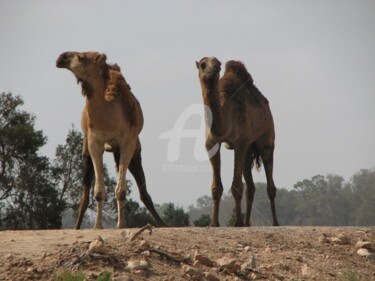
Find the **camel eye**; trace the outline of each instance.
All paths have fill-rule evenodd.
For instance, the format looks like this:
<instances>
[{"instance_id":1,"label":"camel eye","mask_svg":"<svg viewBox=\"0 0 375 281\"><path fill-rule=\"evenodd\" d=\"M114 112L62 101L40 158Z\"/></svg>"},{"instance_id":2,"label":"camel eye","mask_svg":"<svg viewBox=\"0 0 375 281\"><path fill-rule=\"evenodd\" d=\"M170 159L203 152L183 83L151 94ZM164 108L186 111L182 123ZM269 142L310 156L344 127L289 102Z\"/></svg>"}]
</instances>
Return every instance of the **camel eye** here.
<instances>
[{"instance_id":1,"label":"camel eye","mask_svg":"<svg viewBox=\"0 0 375 281\"><path fill-rule=\"evenodd\" d=\"M206 67L206 63L201 63L201 68L203 71Z\"/></svg>"}]
</instances>

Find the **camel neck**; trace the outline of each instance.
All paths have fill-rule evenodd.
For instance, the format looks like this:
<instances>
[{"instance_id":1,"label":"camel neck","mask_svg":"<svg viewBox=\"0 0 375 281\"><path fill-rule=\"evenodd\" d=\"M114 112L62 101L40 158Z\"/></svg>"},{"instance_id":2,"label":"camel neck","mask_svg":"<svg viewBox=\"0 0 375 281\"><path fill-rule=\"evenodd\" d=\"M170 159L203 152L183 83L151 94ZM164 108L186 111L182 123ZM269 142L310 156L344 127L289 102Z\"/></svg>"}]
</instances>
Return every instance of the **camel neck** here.
<instances>
[{"instance_id":1,"label":"camel neck","mask_svg":"<svg viewBox=\"0 0 375 281\"><path fill-rule=\"evenodd\" d=\"M213 135L218 136L222 136L224 131L222 125L223 124L222 119L220 100L220 98L218 88L218 82L214 85L209 87L204 87L203 90L203 98L204 104L209 108L209 112L207 108L206 111L206 123L207 121L209 126L211 122L210 130Z\"/></svg>"}]
</instances>

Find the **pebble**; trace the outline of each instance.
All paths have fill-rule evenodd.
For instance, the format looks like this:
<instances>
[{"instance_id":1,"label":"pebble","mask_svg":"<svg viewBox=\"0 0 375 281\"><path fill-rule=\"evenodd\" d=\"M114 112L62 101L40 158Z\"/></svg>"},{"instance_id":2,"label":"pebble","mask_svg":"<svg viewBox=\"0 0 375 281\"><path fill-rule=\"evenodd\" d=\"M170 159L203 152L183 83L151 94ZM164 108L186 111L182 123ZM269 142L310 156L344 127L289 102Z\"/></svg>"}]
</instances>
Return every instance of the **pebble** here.
<instances>
[{"instance_id":1,"label":"pebble","mask_svg":"<svg viewBox=\"0 0 375 281\"><path fill-rule=\"evenodd\" d=\"M198 261L201 264L208 267L212 267L214 264L214 263L211 259L207 257L202 255L203 254L196 253L194 257L194 261Z\"/></svg>"},{"instance_id":2,"label":"pebble","mask_svg":"<svg viewBox=\"0 0 375 281\"><path fill-rule=\"evenodd\" d=\"M142 270L146 270L150 267L149 266L148 262L144 260L140 260L134 261L135 260L130 260L125 268L125 270L134 271Z\"/></svg>"},{"instance_id":3,"label":"pebble","mask_svg":"<svg viewBox=\"0 0 375 281\"><path fill-rule=\"evenodd\" d=\"M219 258L216 262L220 267L228 270L229 272L234 273L240 270L240 265L238 264L236 259L225 257Z\"/></svg>"},{"instance_id":4,"label":"pebble","mask_svg":"<svg viewBox=\"0 0 375 281\"><path fill-rule=\"evenodd\" d=\"M371 255L371 253L367 250L369 249L361 248L357 251L357 255L358 254L363 257L366 257Z\"/></svg>"},{"instance_id":5,"label":"pebble","mask_svg":"<svg viewBox=\"0 0 375 281\"><path fill-rule=\"evenodd\" d=\"M356 243L356 248L361 249L359 248L371 249L372 247L372 246L371 242L365 241L361 241L361 240Z\"/></svg>"}]
</instances>

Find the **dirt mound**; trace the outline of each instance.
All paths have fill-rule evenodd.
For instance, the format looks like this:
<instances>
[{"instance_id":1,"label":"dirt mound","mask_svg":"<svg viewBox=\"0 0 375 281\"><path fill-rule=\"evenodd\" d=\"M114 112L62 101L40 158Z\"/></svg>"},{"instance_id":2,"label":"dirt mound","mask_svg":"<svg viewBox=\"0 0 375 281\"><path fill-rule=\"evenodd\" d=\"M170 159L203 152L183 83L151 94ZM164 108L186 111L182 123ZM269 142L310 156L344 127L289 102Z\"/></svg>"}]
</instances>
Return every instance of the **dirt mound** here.
<instances>
[{"instance_id":1,"label":"dirt mound","mask_svg":"<svg viewBox=\"0 0 375 281\"><path fill-rule=\"evenodd\" d=\"M375 280L375 257L374 252L375 228L280 227L253 227L244 228L153 228L151 236L148 229L138 235L137 229L123 230L79 230L17 231L4 231L0 233L0 280L53 280L54 276L66 270L83 270L89 280L96 280L98 275L104 271L112 272L112 280L279 280L341 280L348 280L345 276L353 275L364 280Z\"/></svg>"}]
</instances>

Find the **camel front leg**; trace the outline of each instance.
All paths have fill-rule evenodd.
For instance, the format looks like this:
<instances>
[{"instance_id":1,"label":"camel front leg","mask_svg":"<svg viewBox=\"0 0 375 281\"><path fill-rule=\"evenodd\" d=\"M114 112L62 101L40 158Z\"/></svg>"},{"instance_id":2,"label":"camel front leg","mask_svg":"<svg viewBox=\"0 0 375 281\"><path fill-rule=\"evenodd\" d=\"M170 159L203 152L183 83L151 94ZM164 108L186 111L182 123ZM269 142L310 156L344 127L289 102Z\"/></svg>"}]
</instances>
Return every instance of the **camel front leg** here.
<instances>
[{"instance_id":1,"label":"camel front leg","mask_svg":"<svg viewBox=\"0 0 375 281\"><path fill-rule=\"evenodd\" d=\"M214 155L210 157L210 162L212 167L213 173L213 178L211 188L213 202L211 220L210 227L220 227L219 220L219 214L220 202L223 192L223 187L221 179L221 167L220 146L218 150ZM206 142L206 148L208 152L218 143L213 142L212 140L208 139Z\"/></svg>"},{"instance_id":2,"label":"camel front leg","mask_svg":"<svg viewBox=\"0 0 375 281\"><path fill-rule=\"evenodd\" d=\"M241 203L243 192L243 185L242 178L244 161L246 150L243 146L238 146L236 147L235 148L234 171L234 175L231 189L235 202L235 210L236 216L234 225L235 227L239 227L244 226L243 217L242 219Z\"/></svg>"},{"instance_id":3,"label":"camel front leg","mask_svg":"<svg viewBox=\"0 0 375 281\"><path fill-rule=\"evenodd\" d=\"M127 191L126 178L126 174L129 164L134 152L135 148L135 142L125 142L120 148L120 158L118 170L118 180L117 185L115 191L117 202L118 217L117 228L124 228L126 227L124 215L124 210Z\"/></svg>"},{"instance_id":4,"label":"camel front leg","mask_svg":"<svg viewBox=\"0 0 375 281\"><path fill-rule=\"evenodd\" d=\"M102 215L103 201L106 195L105 187L104 182L104 176L103 161L102 159L104 151L104 144L100 141L93 139L89 140L88 145L94 168L95 174L95 178L94 195L97 202L97 211L95 224L94 229L103 229L102 222Z\"/></svg>"}]
</instances>

